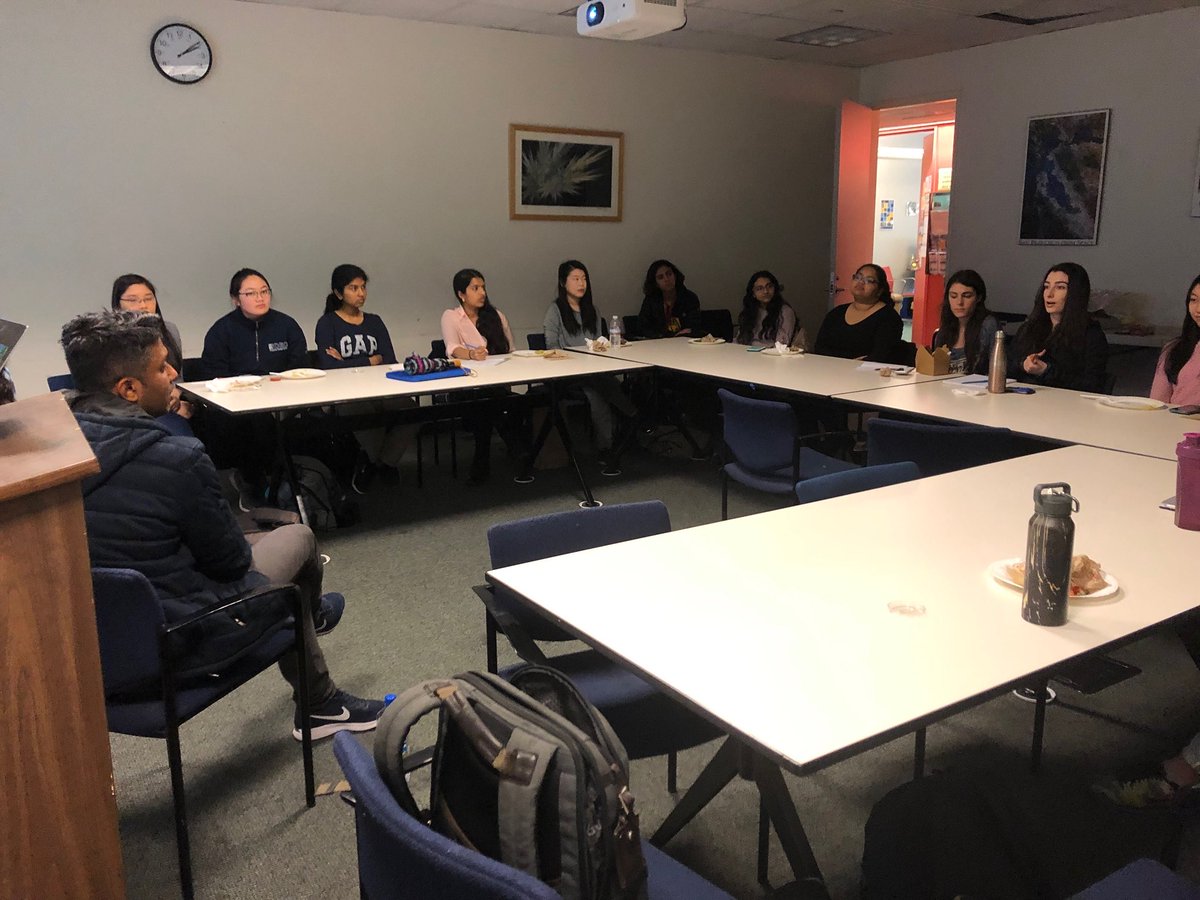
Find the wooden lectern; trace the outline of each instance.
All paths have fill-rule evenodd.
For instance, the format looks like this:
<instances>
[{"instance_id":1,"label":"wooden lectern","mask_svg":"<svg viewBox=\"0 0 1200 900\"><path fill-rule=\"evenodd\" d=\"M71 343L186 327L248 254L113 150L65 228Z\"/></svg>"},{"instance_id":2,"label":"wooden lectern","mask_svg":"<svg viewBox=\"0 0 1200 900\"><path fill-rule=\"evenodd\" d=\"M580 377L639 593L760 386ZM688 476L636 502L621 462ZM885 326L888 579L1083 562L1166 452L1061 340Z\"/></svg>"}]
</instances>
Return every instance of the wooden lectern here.
<instances>
[{"instance_id":1,"label":"wooden lectern","mask_svg":"<svg viewBox=\"0 0 1200 900\"><path fill-rule=\"evenodd\" d=\"M100 468L61 395L53 392L0 407L0 711L0 805L0 898L121 898L125 891L80 481Z\"/></svg>"}]
</instances>

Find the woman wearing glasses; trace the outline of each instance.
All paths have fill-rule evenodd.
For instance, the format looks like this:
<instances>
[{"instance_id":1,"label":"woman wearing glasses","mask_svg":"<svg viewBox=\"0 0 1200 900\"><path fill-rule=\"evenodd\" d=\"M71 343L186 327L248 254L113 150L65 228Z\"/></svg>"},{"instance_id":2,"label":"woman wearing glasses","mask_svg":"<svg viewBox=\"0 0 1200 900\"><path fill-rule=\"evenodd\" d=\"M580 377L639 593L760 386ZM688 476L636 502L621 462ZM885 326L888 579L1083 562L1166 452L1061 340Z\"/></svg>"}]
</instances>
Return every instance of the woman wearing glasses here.
<instances>
[{"instance_id":1,"label":"woman wearing glasses","mask_svg":"<svg viewBox=\"0 0 1200 900\"><path fill-rule=\"evenodd\" d=\"M816 354L852 359L863 359L876 362L892 362L902 339L903 322L891 303L891 286L883 269L876 264L865 264L855 272L851 285L851 302L835 307L827 313L818 332L814 348Z\"/></svg>"},{"instance_id":2,"label":"woman wearing glasses","mask_svg":"<svg viewBox=\"0 0 1200 900\"><path fill-rule=\"evenodd\" d=\"M748 280L736 331L736 343L753 346L772 347L777 343L792 344L796 334L796 317L793 309L783 297L780 282L771 272L764 270L754 273Z\"/></svg>"},{"instance_id":3,"label":"woman wearing glasses","mask_svg":"<svg viewBox=\"0 0 1200 900\"><path fill-rule=\"evenodd\" d=\"M242 268L232 276L229 291L234 309L214 323L205 336L202 358L205 377L212 378L249 374L261 375L308 366L306 339L298 323L288 315L271 308L272 292L266 277L254 269Z\"/></svg>"},{"instance_id":4,"label":"woman wearing glasses","mask_svg":"<svg viewBox=\"0 0 1200 900\"><path fill-rule=\"evenodd\" d=\"M179 331L175 324L165 320L154 286L146 277L131 272L114 279L111 295L111 309L151 314L158 317L163 344L167 350L167 362L181 376L183 371L182 344ZM190 419L192 415L191 404L181 399L178 389L173 389L168 415L174 414L183 419ZM183 425L186 434L190 435L190 429Z\"/></svg>"}]
</instances>

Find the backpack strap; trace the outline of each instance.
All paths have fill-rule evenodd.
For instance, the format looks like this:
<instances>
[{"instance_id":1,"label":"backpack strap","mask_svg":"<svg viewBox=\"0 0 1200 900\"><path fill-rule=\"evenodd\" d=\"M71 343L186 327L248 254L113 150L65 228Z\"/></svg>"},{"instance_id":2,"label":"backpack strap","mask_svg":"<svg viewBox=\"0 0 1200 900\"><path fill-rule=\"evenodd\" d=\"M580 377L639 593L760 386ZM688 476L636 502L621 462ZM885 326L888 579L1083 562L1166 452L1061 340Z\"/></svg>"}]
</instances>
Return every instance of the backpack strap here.
<instances>
[{"instance_id":1,"label":"backpack strap","mask_svg":"<svg viewBox=\"0 0 1200 900\"><path fill-rule=\"evenodd\" d=\"M498 803L499 837L502 862L535 877L539 877L537 854L537 803L547 771L557 749L556 744L516 727L512 732L505 748L506 753L518 758L532 759L533 765L528 774L528 780L505 777L499 781Z\"/></svg>"},{"instance_id":2,"label":"backpack strap","mask_svg":"<svg viewBox=\"0 0 1200 900\"><path fill-rule=\"evenodd\" d=\"M410 730L422 718L443 704L437 690L453 684L445 679L419 683L408 689L387 707L378 722L374 744L374 756L377 769L394 796L404 810L420 820L424 820L415 800L410 792L403 768L402 750Z\"/></svg>"}]
</instances>

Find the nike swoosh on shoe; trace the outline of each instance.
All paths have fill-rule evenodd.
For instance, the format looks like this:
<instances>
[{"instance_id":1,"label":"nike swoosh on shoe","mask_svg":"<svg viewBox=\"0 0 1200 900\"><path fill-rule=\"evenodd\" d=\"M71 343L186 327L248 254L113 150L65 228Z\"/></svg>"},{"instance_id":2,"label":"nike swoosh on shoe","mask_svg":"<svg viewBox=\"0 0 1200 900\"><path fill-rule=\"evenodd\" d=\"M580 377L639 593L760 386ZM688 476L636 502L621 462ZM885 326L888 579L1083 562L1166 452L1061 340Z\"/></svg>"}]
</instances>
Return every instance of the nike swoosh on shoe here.
<instances>
[{"instance_id":1,"label":"nike swoosh on shoe","mask_svg":"<svg viewBox=\"0 0 1200 900\"><path fill-rule=\"evenodd\" d=\"M333 716L311 714L309 718L330 721L346 721L350 719L350 711L343 705L340 714Z\"/></svg>"}]
</instances>

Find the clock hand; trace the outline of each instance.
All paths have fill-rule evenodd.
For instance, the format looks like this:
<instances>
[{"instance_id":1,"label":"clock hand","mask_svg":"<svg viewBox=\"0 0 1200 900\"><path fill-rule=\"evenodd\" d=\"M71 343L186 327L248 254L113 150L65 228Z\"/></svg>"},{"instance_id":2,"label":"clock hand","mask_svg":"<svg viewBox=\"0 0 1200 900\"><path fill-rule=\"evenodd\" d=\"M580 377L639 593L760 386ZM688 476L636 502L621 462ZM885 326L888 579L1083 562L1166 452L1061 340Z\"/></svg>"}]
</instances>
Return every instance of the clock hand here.
<instances>
[{"instance_id":1,"label":"clock hand","mask_svg":"<svg viewBox=\"0 0 1200 900\"><path fill-rule=\"evenodd\" d=\"M177 59L197 49L201 46L201 42L197 41L190 46L184 50L177 54Z\"/></svg>"}]
</instances>

